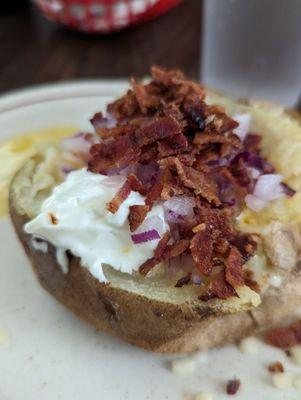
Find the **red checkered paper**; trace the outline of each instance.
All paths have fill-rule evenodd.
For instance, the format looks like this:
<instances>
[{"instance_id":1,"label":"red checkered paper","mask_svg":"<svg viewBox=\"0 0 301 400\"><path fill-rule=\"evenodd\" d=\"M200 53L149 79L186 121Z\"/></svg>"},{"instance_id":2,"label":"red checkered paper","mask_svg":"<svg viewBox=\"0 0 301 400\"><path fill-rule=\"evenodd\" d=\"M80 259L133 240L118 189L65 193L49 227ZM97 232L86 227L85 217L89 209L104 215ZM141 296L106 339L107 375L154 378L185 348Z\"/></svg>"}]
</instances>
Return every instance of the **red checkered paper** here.
<instances>
[{"instance_id":1,"label":"red checkered paper","mask_svg":"<svg viewBox=\"0 0 301 400\"><path fill-rule=\"evenodd\" d=\"M164 13L181 2L181 0L34 0L45 16L51 20L65 25L77 30L93 33L108 33L119 30L134 24L143 22Z\"/></svg>"}]
</instances>

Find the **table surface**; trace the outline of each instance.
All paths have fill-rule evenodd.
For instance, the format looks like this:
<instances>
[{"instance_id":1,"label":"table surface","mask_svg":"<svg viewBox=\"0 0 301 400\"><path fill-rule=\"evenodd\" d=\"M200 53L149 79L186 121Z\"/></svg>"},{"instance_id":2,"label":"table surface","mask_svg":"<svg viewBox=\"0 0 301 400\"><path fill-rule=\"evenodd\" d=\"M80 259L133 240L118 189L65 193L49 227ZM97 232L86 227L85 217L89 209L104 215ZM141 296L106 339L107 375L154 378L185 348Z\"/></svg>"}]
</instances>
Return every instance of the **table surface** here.
<instances>
[{"instance_id":1,"label":"table surface","mask_svg":"<svg viewBox=\"0 0 301 400\"><path fill-rule=\"evenodd\" d=\"M119 78L131 75L140 76L147 73L152 63L167 67L178 67L184 70L191 77L198 78L199 68L201 25L201 0L186 0L180 5L166 14L152 21L109 35L87 35L71 31L60 27L46 20L29 1L22 0L18 1L12 0L19 4L23 3L22 7L13 12L1 11L0 18L0 93L30 85L65 80L95 78Z\"/></svg>"}]
</instances>

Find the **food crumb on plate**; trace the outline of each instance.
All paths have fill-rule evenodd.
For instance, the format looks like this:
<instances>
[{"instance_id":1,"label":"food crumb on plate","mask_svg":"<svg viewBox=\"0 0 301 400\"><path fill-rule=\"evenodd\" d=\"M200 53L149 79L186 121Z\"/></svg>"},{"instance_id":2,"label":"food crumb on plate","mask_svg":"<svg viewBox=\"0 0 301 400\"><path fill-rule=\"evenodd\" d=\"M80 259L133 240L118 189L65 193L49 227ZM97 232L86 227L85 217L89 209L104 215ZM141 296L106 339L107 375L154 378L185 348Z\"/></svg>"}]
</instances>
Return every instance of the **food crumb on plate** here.
<instances>
[{"instance_id":1,"label":"food crumb on plate","mask_svg":"<svg viewBox=\"0 0 301 400\"><path fill-rule=\"evenodd\" d=\"M293 377L292 373L286 372L282 372L284 373L276 373L273 377L273 386L279 389L286 389L292 387L293 381Z\"/></svg>"},{"instance_id":2,"label":"food crumb on plate","mask_svg":"<svg viewBox=\"0 0 301 400\"><path fill-rule=\"evenodd\" d=\"M233 379L228 381L226 387L226 391L228 395L235 395L238 391L241 385L241 381L238 379Z\"/></svg>"},{"instance_id":3,"label":"food crumb on plate","mask_svg":"<svg viewBox=\"0 0 301 400\"><path fill-rule=\"evenodd\" d=\"M257 338L253 337L248 337L244 339L239 343L239 348L241 352L246 354L257 355L259 350L259 341Z\"/></svg>"},{"instance_id":4,"label":"food crumb on plate","mask_svg":"<svg viewBox=\"0 0 301 400\"><path fill-rule=\"evenodd\" d=\"M171 363L171 369L173 373L178 374L184 375L189 374L194 372L196 368L196 364L194 359L191 356L190 358L186 358L174 360Z\"/></svg>"},{"instance_id":5,"label":"food crumb on plate","mask_svg":"<svg viewBox=\"0 0 301 400\"><path fill-rule=\"evenodd\" d=\"M284 368L282 363L280 361L276 361L273 363L269 364L268 369L270 372L275 373L282 373L284 372Z\"/></svg>"}]
</instances>

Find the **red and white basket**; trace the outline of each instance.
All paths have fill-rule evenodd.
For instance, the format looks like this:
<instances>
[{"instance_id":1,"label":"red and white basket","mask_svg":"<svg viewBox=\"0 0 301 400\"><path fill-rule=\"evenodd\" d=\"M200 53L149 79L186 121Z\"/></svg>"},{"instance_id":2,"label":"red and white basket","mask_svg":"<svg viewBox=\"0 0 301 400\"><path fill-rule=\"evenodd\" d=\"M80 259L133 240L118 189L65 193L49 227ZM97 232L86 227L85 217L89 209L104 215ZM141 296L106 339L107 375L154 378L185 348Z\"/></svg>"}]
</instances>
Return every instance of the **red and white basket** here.
<instances>
[{"instance_id":1,"label":"red and white basket","mask_svg":"<svg viewBox=\"0 0 301 400\"><path fill-rule=\"evenodd\" d=\"M45 16L51 20L69 26L70 28L92 33L109 33L129 26L134 24L143 22L164 13L181 2L181 0L34 0Z\"/></svg>"}]
</instances>

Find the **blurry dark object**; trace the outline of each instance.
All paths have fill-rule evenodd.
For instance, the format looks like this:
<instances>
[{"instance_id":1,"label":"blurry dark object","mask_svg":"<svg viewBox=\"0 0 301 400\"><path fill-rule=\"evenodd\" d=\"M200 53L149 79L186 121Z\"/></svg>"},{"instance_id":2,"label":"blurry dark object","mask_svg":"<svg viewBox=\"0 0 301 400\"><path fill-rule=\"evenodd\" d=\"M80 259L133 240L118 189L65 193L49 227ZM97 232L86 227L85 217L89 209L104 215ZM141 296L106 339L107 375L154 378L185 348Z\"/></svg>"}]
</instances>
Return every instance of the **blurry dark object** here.
<instances>
[{"instance_id":1,"label":"blurry dark object","mask_svg":"<svg viewBox=\"0 0 301 400\"><path fill-rule=\"evenodd\" d=\"M147 20L152 19L166 12L170 9L179 4L181 0L84 0L34 0L45 16L49 19L67 26L73 29L91 33L108 33L125 28L134 24L141 23Z\"/></svg>"},{"instance_id":2,"label":"blurry dark object","mask_svg":"<svg viewBox=\"0 0 301 400\"><path fill-rule=\"evenodd\" d=\"M12 0L6 1L0 0L0 14L4 14L16 12L23 10L27 7L28 7L29 1L30 0Z\"/></svg>"}]
</instances>

